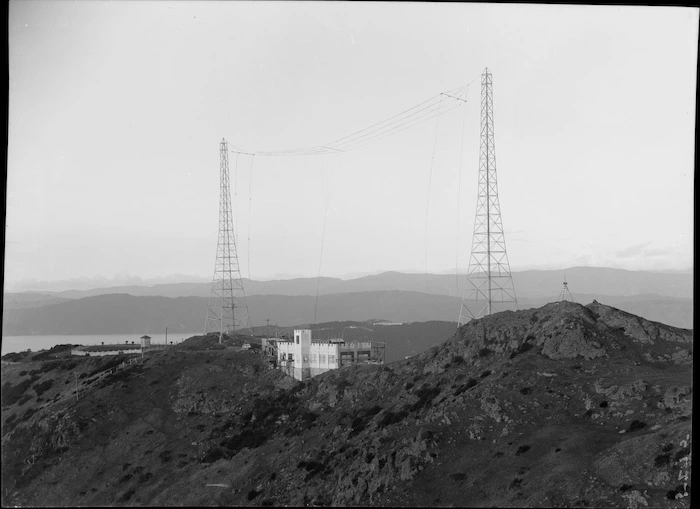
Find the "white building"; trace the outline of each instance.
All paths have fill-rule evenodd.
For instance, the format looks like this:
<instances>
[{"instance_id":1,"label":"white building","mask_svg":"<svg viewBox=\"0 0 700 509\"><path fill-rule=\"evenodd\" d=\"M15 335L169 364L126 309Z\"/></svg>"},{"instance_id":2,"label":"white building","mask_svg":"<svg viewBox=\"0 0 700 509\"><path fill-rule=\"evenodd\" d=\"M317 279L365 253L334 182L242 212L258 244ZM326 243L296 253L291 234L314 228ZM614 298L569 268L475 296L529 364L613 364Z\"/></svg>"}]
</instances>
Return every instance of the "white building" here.
<instances>
[{"instance_id":1,"label":"white building","mask_svg":"<svg viewBox=\"0 0 700 509\"><path fill-rule=\"evenodd\" d=\"M383 363L385 343L370 342L366 341L345 343L343 339L312 340L311 329L294 330L293 340L276 339L276 355L277 367L285 371L298 380L304 380L333 369L356 363ZM264 341L264 350L267 345L268 341Z\"/></svg>"},{"instance_id":2,"label":"white building","mask_svg":"<svg viewBox=\"0 0 700 509\"><path fill-rule=\"evenodd\" d=\"M110 356L126 354L140 355L150 351L165 349L166 345L151 345L151 339L149 335L145 335L140 338L139 344L133 341L122 344L107 344L80 346L71 349L71 355L80 356Z\"/></svg>"},{"instance_id":3,"label":"white building","mask_svg":"<svg viewBox=\"0 0 700 509\"><path fill-rule=\"evenodd\" d=\"M82 356L109 356L125 354L141 354L142 350L142 346L140 344L130 343L125 344L93 345L76 347L71 350L71 355Z\"/></svg>"}]
</instances>

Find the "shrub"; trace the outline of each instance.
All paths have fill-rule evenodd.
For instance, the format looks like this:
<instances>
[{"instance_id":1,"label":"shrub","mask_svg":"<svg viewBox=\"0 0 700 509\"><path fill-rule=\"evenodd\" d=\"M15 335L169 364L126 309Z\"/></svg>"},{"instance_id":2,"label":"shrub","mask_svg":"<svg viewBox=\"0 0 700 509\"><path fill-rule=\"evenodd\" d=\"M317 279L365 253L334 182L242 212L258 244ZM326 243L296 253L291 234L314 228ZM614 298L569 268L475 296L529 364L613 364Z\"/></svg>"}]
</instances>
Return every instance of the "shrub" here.
<instances>
[{"instance_id":1,"label":"shrub","mask_svg":"<svg viewBox=\"0 0 700 509\"><path fill-rule=\"evenodd\" d=\"M642 421L637 420L633 420L630 425L628 431L632 432L635 431L639 430L645 427L646 423Z\"/></svg>"},{"instance_id":2,"label":"shrub","mask_svg":"<svg viewBox=\"0 0 700 509\"><path fill-rule=\"evenodd\" d=\"M230 452L229 457L236 454L236 453L244 448L248 448L252 449L260 446L266 442L268 438L267 430L263 428L254 428L252 429L244 429L241 433L230 438L224 441L221 445L226 447Z\"/></svg>"},{"instance_id":3,"label":"shrub","mask_svg":"<svg viewBox=\"0 0 700 509\"><path fill-rule=\"evenodd\" d=\"M452 363L456 365L460 364L464 362L464 359L462 355L454 355L452 358Z\"/></svg>"},{"instance_id":4,"label":"shrub","mask_svg":"<svg viewBox=\"0 0 700 509\"><path fill-rule=\"evenodd\" d=\"M427 384L425 384L418 390L414 392L419 398L417 402L413 404L410 408L411 411L418 411L424 407L428 407L432 404L432 400L440 393L440 387L431 387Z\"/></svg>"},{"instance_id":5,"label":"shrub","mask_svg":"<svg viewBox=\"0 0 700 509\"><path fill-rule=\"evenodd\" d=\"M471 377L468 381L455 391L454 395L457 396L469 389L473 387L478 383L476 379L472 378Z\"/></svg>"},{"instance_id":6,"label":"shrub","mask_svg":"<svg viewBox=\"0 0 700 509\"><path fill-rule=\"evenodd\" d=\"M657 455L654 461L654 465L658 468L669 464L670 462L670 454L666 453L668 454L661 454Z\"/></svg>"},{"instance_id":7,"label":"shrub","mask_svg":"<svg viewBox=\"0 0 700 509\"><path fill-rule=\"evenodd\" d=\"M132 489L128 491L117 501L120 502L125 502L127 501L135 494L135 490Z\"/></svg>"},{"instance_id":8,"label":"shrub","mask_svg":"<svg viewBox=\"0 0 700 509\"><path fill-rule=\"evenodd\" d=\"M678 451L674 457L674 460L677 461L690 454L690 451L689 446Z\"/></svg>"},{"instance_id":9,"label":"shrub","mask_svg":"<svg viewBox=\"0 0 700 509\"><path fill-rule=\"evenodd\" d=\"M402 421L406 417L410 414L405 408L397 412L389 411L384 414L382 418L379 422L379 426L382 427L388 426Z\"/></svg>"},{"instance_id":10,"label":"shrub","mask_svg":"<svg viewBox=\"0 0 700 509\"><path fill-rule=\"evenodd\" d=\"M224 457L224 451L219 447L213 446L207 451L201 461L203 463L212 463L223 457Z\"/></svg>"},{"instance_id":11,"label":"shrub","mask_svg":"<svg viewBox=\"0 0 700 509\"><path fill-rule=\"evenodd\" d=\"M675 500L677 494L682 493L686 493L688 488L682 485L677 485L673 490L669 490L666 495L666 498L670 500Z\"/></svg>"},{"instance_id":12,"label":"shrub","mask_svg":"<svg viewBox=\"0 0 700 509\"><path fill-rule=\"evenodd\" d=\"M253 489L248 492L247 497L248 500L252 500L256 498L261 492L254 489Z\"/></svg>"},{"instance_id":13,"label":"shrub","mask_svg":"<svg viewBox=\"0 0 700 509\"><path fill-rule=\"evenodd\" d=\"M7 382L2 386L1 395L2 407L10 406L15 403L23 397L25 392L35 380L36 378L33 377L25 380L14 386L11 383Z\"/></svg>"},{"instance_id":14,"label":"shrub","mask_svg":"<svg viewBox=\"0 0 700 509\"><path fill-rule=\"evenodd\" d=\"M14 413L13 415L11 415L5 420L5 424L9 424L13 422L17 417Z\"/></svg>"},{"instance_id":15,"label":"shrub","mask_svg":"<svg viewBox=\"0 0 700 509\"><path fill-rule=\"evenodd\" d=\"M131 479L133 475L131 474L125 474L125 475L121 477L118 481L118 484L122 484L126 482Z\"/></svg>"},{"instance_id":16,"label":"shrub","mask_svg":"<svg viewBox=\"0 0 700 509\"><path fill-rule=\"evenodd\" d=\"M601 402L599 406L602 408L607 408L609 404L608 405L608 401L605 400Z\"/></svg>"},{"instance_id":17,"label":"shrub","mask_svg":"<svg viewBox=\"0 0 700 509\"><path fill-rule=\"evenodd\" d=\"M527 395L531 393L531 388L529 387L522 387L519 392L524 395Z\"/></svg>"},{"instance_id":18,"label":"shrub","mask_svg":"<svg viewBox=\"0 0 700 509\"><path fill-rule=\"evenodd\" d=\"M485 371L481 373L480 377L483 378L487 377L488 376L492 373L490 370L485 370Z\"/></svg>"},{"instance_id":19,"label":"shrub","mask_svg":"<svg viewBox=\"0 0 700 509\"><path fill-rule=\"evenodd\" d=\"M482 348L478 351L478 356L483 358L489 356L489 355L494 352L490 349L486 347Z\"/></svg>"},{"instance_id":20,"label":"shrub","mask_svg":"<svg viewBox=\"0 0 700 509\"><path fill-rule=\"evenodd\" d=\"M520 455L528 451L531 447L530 445L522 445L524 446L520 446L516 452L516 456L519 455Z\"/></svg>"},{"instance_id":21,"label":"shrub","mask_svg":"<svg viewBox=\"0 0 700 509\"><path fill-rule=\"evenodd\" d=\"M40 396L45 392L52 387L54 381L50 379L43 382L32 387L35 392L36 392L37 396Z\"/></svg>"}]
</instances>

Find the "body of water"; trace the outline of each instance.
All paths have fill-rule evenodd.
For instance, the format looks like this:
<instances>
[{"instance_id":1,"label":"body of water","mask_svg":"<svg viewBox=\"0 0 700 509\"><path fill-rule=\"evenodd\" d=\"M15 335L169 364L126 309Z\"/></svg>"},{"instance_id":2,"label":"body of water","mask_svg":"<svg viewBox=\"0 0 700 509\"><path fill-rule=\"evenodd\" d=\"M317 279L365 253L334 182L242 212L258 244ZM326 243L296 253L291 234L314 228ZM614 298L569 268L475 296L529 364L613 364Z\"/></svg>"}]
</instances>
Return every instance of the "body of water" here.
<instances>
[{"instance_id":1,"label":"body of water","mask_svg":"<svg viewBox=\"0 0 700 509\"><path fill-rule=\"evenodd\" d=\"M125 334L109 335L92 334L88 335L44 335L22 336L2 336L1 356L13 352L20 352L29 349L34 352L41 350L46 350L60 344L88 345L113 344L135 343L140 345L140 337L144 334ZM169 332L167 336L167 342L177 344L192 336L200 334L200 332ZM151 338L151 345L165 344L166 338L165 332L157 334L148 334Z\"/></svg>"}]
</instances>

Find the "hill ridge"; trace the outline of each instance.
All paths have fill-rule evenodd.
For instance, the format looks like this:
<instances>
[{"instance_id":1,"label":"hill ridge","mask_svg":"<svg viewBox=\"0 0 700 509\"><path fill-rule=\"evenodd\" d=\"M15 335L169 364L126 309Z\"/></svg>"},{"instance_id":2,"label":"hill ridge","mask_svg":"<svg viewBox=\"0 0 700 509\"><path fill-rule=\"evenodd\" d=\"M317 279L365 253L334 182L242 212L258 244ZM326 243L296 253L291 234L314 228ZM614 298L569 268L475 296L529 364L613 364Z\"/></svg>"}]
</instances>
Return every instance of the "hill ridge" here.
<instances>
[{"instance_id":1,"label":"hill ridge","mask_svg":"<svg viewBox=\"0 0 700 509\"><path fill-rule=\"evenodd\" d=\"M686 438L691 428L692 332L656 323L597 302L586 305L563 302L526 310L500 312L465 324L445 341L416 356L384 366L358 365L330 371L303 383L268 368L257 354L198 337L146 358L143 363L96 380L84 377L82 398L17 419L3 429L3 504L23 505L75 503L105 505L399 505L546 506L622 506L630 502L655 507L690 507L683 486L677 479L690 452ZM3 366L3 416L21 415L18 402L4 399L32 375L47 400L52 398L77 371L96 371L97 358L82 366L62 366L66 361L43 361L49 367L27 372L32 364Z\"/></svg>"}]
</instances>

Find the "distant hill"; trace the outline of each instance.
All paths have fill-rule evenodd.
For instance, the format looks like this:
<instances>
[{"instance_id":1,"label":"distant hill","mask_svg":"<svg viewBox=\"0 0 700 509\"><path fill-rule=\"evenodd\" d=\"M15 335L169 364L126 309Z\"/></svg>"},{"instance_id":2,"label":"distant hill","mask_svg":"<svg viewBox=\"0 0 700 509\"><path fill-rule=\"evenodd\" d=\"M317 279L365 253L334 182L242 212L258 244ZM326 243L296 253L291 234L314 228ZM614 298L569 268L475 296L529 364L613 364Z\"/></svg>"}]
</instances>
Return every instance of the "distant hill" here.
<instances>
[{"instance_id":1,"label":"distant hill","mask_svg":"<svg viewBox=\"0 0 700 509\"><path fill-rule=\"evenodd\" d=\"M109 294L65 301L40 307L3 309L3 335L46 335L155 333L168 327L172 330L200 330L203 326L209 298L199 297L184 297L134 296L126 294ZM324 295L318 298L318 307L314 296L252 295L247 300L253 326L263 326L268 319L272 325L289 326L307 323L349 320L358 321L381 319L397 322L423 322L432 321L457 322L462 298L405 291L375 291ZM693 327L693 300L657 296L641 296L623 297L579 294L574 296L578 302L586 304L596 300L662 323L689 329ZM520 309L535 307L554 301L554 297L537 299L520 298Z\"/></svg>"},{"instance_id":2,"label":"distant hill","mask_svg":"<svg viewBox=\"0 0 700 509\"><path fill-rule=\"evenodd\" d=\"M693 332L653 323L602 304L552 303L536 309L497 313L468 323L431 348L408 359L382 365L356 364L332 370L303 382L295 381L254 350L200 336L141 357L70 357L66 348L6 357L2 366L2 507L134 506L157 507L267 506L282 507L611 507L681 509L691 508Z\"/></svg>"},{"instance_id":3,"label":"distant hill","mask_svg":"<svg viewBox=\"0 0 700 509\"><path fill-rule=\"evenodd\" d=\"M693 298L693 273L678 273L652 272L593 267L575 267L561 270L531 270L512 273L517 295L523 298L543 298L556 299L565 277L573 294L628 296L640 294L655 294L666 297ZM410 274L395 272L385 272L380 274L345 280L334 278L300 278L284 280L259 281L242 278L243 285L247 296L259 295L316 296L317 286L321 295L356 292L387 291L403 291L462 297L465 282L463 276L440 274ZM211 289L210 283L173 283L150 286L126 286L57 292L41 292L55 297L68 298L79 298L114 293L126 293L136 296L186 297L191 296L208 297ZM9 295L25 295L26 293Z\"/></svg>"},{"instance_id":4,"label":"distant hill","mask_svg":"<svg viewBox=\"0 0 700 509\"><path fill-rule=\"evenodd\" d=\"M46 305L55 304L71 300L70 298L59 297L49 294L30 292L26 292L24 293L6 293L3 297L3 309L17 309L39 307Z\"/></svg>"}]
</instances>

